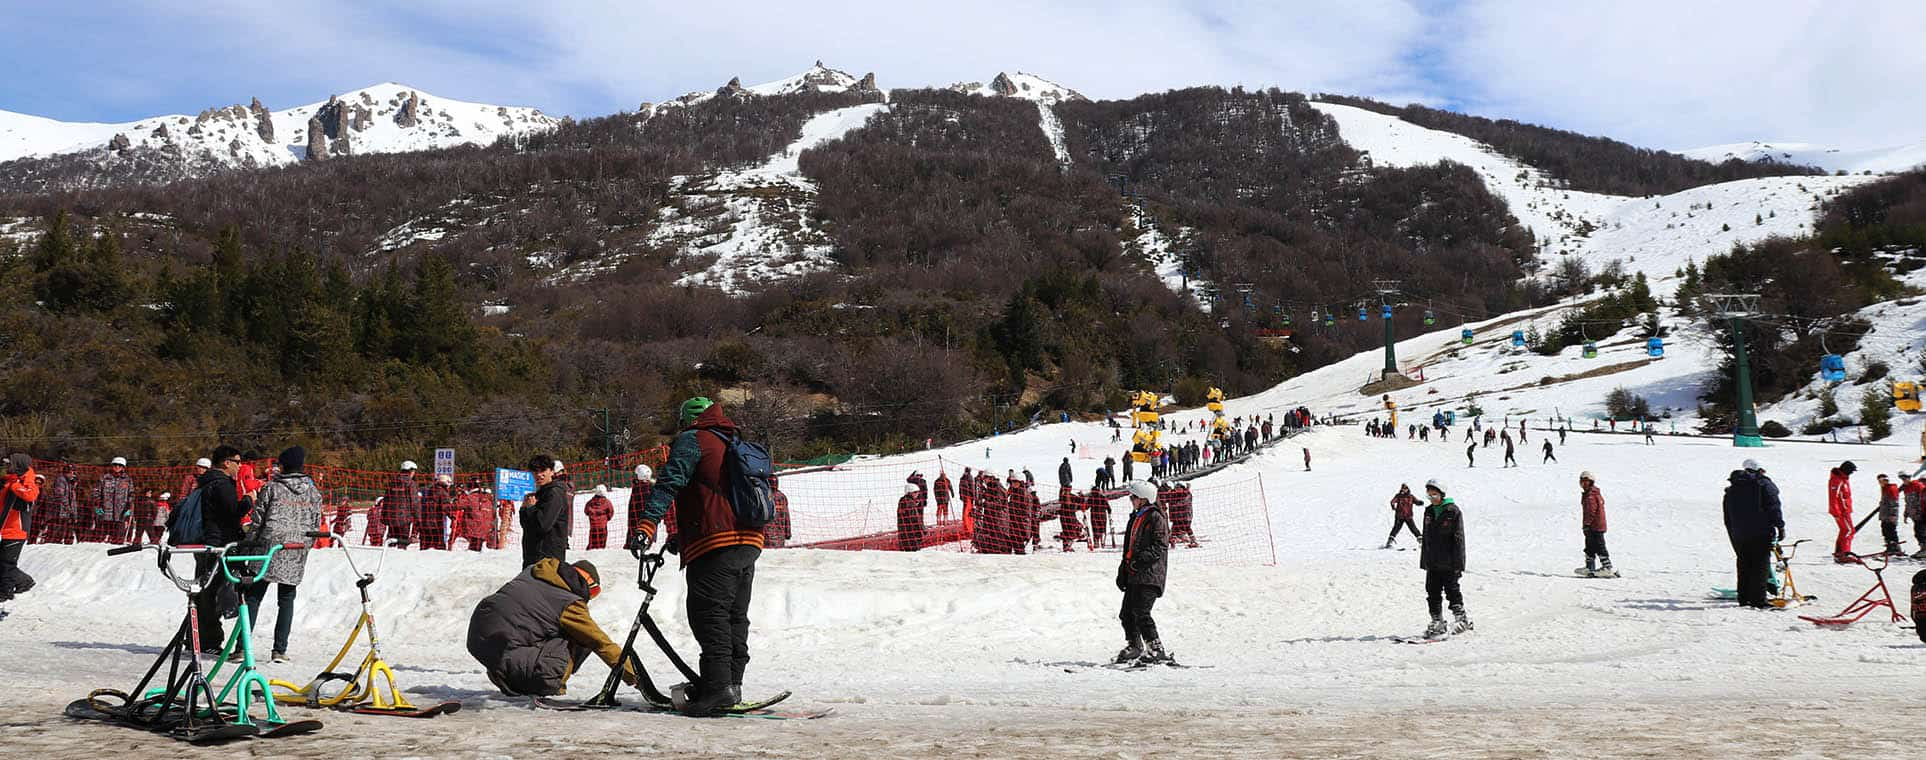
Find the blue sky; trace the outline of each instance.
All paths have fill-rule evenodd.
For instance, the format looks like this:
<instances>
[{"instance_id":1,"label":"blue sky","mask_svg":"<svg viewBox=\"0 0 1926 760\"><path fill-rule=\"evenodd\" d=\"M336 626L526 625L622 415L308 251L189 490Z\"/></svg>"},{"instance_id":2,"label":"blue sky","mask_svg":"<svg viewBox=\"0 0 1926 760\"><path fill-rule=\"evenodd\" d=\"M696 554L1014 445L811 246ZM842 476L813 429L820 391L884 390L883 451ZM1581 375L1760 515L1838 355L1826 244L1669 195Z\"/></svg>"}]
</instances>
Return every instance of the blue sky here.
<instances>
[{"instance_id":1,"label":"blue sky","mask_svg":"<svg viewBox=\"0 0 1926 760\"><path fill-rule=\"evenodd\" d=\"M281 109L381 81L402 82L445 98L541 108L555 114L591 117L719 85L734 75L751 84L795 74L816 60L860 74L873 71L885 88L986 80L1000 70L1025 69L1103 99L1198 84L1268 86L1416 101L1671 148L1755 139L1798 140L1871 148L1926 139L1926 100L1915 93L1926 67L1926 2L1467 0L1322 0L1287 2L1177 0L779 3L750 0L728 3L582 0L536 3L493 0L358 0L45 2L0 0L0 108L67 120L120 121L260 99Z\"/></svg>"}]
</instances>

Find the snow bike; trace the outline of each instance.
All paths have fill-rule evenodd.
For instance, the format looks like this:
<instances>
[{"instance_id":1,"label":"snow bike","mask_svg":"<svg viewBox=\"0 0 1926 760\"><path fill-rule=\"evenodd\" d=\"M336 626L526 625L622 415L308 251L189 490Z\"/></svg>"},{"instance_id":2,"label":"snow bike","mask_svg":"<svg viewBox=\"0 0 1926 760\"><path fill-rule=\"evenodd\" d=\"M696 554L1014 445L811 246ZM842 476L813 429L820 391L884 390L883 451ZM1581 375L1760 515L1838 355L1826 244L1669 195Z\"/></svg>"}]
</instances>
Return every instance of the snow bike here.
<instances>
[{"instance_id":1,"label":"snow bike","mask_svg":"<svg viewBox=\"0 0 1926 760\"><path fill-rule=\"evenodd\" d=\"M1767 603L1781 609L1799 606L1807 602L1816 600L1817 596L1805 595L1798 592L1790 568L1790 563L1795 555L1799 545L1811 541L1808 539L1802 539L1792 543L1789 549L1779 543L1772 545L1778 577L1775 584L1778 593Z\"/></svg>"},{"instance_id":2,"label":"snow bike","mask_svg":"<svg viewBox=\"0 0 1926 760\"><path fill-rule=\"evenodd\" d=\"M1864 566L1875 575L1875 585L1836 616L1830 617L1800 616L1801 619L1822 627L1843 628L1857 622L1876 609L1883 607L1890 612L1893 624L1906 622L1907 618L1897 610L1890 593L1883 579L1883 572L1890 563L1890 556L1882 554L1869 555L1849 554L1850 562ZM1869 559L1879 561L1876 567Z\"/></svg>"},{"instance_id":3,"label":"snow bike","mask_svg":"<svg viewBox=\"0 0 1926 760\"><path fill-rule=\"evenodd\" d=\"M656 687L636 652L635 645L638 632L645 629L658 647L690 684L699 681L698 675L673 648L648 612L650 606L657 593L652 581L665 562L661 553L646 553L638 548L630 551L639 560L638 585L645 595L617 660L599 693L581 704L585 708L608 709L623 707L617 695L622 684L621 676L626 665L633 668L645 702L641 709L660 712L677 711L677 700ZM768 716L766 709L790 696L791 692L785 691L773 697L759 701L738 703L724 710L728 714L752 717ZM536 706L552 706L538 702Z\"/></svg>"},{"instance_id":4,"label":"snow bike","mask_svg":"<svg viewBox=\"0 0 1926 760\"><path fill-rule=\"evenodd\" d=\"M361 611L353 629L333 660L305 686L277 679L269 682L274 689L273 700L279 704L340 710L364 714L425 718L460 711L461 702L450 701L419 708L405 698L397 687L392 669L382 656L368 589L375 581L385 561L386 547L351 547L345 536L335 535L335 545L340 548L357 580ZM352 672L338 671L365 630L369 649ZM377 559L371 572L364 572L355 561L355 551L374 551ZM313 538L328 538L331 534L319 530L308 535ZM377 684L377 677L385 680L385 690Z\"/></svg>"},{"instance_id":5,"label":"snow bike","mask_svg":"<svg viewBox=\"0 0 1926 760\"><path fill-rule=\"evenodd\" d=\"M234 722L241 725L254 725L249 708L258 700L263 707L265 728L259 730L258 736L277 737L310 732L322 728L320 721L308 720L290 722L280 717L269 681L258 669L252 645L252 606L244 602L238 605L235 623L221 658L207 674L208 681L214 682L235 652L240 654L239 666L222 687L215 702L219 705L233 704L235 714ZM217 566L228 582L238 590L245 586L262 582L274 557L282 550L308 548L306 544L291 542L282 544L260 545L232 544L218 558Z\"/></svg>"}]
</instances>

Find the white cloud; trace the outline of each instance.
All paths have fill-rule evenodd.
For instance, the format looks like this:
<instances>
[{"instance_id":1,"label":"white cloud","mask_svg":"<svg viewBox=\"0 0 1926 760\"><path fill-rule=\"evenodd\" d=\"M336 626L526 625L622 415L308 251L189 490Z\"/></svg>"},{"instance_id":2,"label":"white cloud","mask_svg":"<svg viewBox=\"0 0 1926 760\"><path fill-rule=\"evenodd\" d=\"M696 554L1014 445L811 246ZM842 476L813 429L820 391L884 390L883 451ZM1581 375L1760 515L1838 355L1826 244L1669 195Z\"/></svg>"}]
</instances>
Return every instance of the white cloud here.
<instances>
[{"instance_id":1,"label":"white cloud","mask_svg":"<svg viewBox=\"0 0 1926 760\"><path fill-rule=\"evenodd\" d=\"M1917 83L1926 71L1926 4L1911 2L1805 2L1793 0L1755 0L1743 3L1634 0L1609 3L1543 2L1539 0L1471 0L1444 20L1455 34L1440 50L1465 110L1483 115L1503 115L1659 147L1678 148L1751 139L1800 140L1866 148L1915 141L1926 135L1926 99L1916 96Z\"/></svg>"}]
</instances>

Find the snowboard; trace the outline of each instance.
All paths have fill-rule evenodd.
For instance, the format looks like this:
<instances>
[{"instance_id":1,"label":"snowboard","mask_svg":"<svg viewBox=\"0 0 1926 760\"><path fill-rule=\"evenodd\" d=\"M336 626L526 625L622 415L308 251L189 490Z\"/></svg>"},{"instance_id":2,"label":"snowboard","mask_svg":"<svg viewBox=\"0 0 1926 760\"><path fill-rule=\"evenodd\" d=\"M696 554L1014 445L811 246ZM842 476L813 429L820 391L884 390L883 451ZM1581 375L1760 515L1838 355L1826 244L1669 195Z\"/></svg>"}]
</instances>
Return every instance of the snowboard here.
<instances>
[{"instance_id":1,"label":"snowboard","mask_svg":"<svg viewBox=\"0 0 1926 760\"><path fill-rule=\"evenodd\" d=\"M1916 624L1915 630L1922 642L1926 642L1926 624L1920 623L1922 615L1926 615L1926 570L1922 570L1914 574L1911 585L1911 603L1910 607L1911 615Z\"/></svg>"},{"instance_id":2,"label":"snowboard","mask_svg":"<svg viewBox=\"0 0 1926 760\"><path fill-rule=\"evenodd\" d=\"M127 728L153 732L195 745L213 745L235 740L254 737L258 731L257 726L228 723L209 723L189 729L185 728L169 728L165 726L150 726L127 720L118 711L105 711L97 709L90 700L83 698L70 703L62 713L69 718L102 722Z\"/></svg>"},{"instance_id":3,"label":"snowboard","mask_svg":"<svg viewBox=\"0 0 1926 760\"><path fill-rule=\"evenodd\" d=\"M343 708L348 712L369 715L379 715L414 718L431 718L460 711L463 706L460 702L450 701L433 705L411 709L377 708L370 706L360 706L352 708Z\"/></svg>"}]
</instances>

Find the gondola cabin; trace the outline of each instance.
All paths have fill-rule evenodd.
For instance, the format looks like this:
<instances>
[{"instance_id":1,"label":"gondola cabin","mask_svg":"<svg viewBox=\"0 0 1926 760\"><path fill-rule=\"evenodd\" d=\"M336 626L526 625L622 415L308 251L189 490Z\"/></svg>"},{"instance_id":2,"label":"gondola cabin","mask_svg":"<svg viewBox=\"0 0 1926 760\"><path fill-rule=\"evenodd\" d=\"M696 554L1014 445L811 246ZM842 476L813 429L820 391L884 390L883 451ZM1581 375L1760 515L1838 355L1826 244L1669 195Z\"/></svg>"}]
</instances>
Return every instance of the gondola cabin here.
<instances>
[{"instance_id":1,"label":"gondola cabin","mask_svg":"<svg viewBox=\"0 0 1926 760\"><path fill-rule=\"evenodd\" d=\"M1516 330L1512 333L1511 340L1512 346L1521 348L1526 346L1525 333L1521 330Z\"/></svg>"},{"instance_id":2,"label":"gondola cabin","mask_svg":"<svg viewBox=\"0 0 1926 760\"><path fill-rule=\"evenodd\" d=\"M1598 354L1597 343L1588 341L1583 344L1582 353L1583 358L1591 359L1592 358L1597 358Z\"/></svg>"},{"instance_id":3,"label":"gondola cabin","mask_svg":"<svg viewBox=\"0 0 1926 760\"><path fill-rule=\"evenodd\" d=\"M1423 319L1423 324L1428 325L1434 325L1436 321L1436 317L1433 311L1429 309L1425 311Z\"/></svg>"},{"instance_id":4,"label":"gondola cabin","mask_svg":"<svg viewBox=\"0 0 1926 760\"><path fill-rule=\"evenodd\" d=\"M1893 383L1894 408L1910 413L1918 413L1921 408L1919 383L1908 381L1901 381Z\"/></svg>"},{"instance_id":5,"label":"gondola cabin","mask_svg":"<svg viewBox=\"0 0 1926 760\"><path fill-rule=\"evenodd\" d=\"M1835 354L1828 354L1821 357L1819 373L1820 378L1827 383L1842 383L1846 378L1845 364L1842 356Z\"/></svg>"},{"instance_id":6,"label":"gondola cabin","mask_svg":"<svg viewBox=\"0 0 1926 760\"><path fill-rule=\"evenodd\" d=\"M1462 344L1467 345L1471 345L1474 340L1474 331L1468 328L1464 329L1461 329L1460 338Z\"/></svg>"},{"instance_id":7,"label":"gondola cabin","mask_svg":"<svg viewBox=\"0 0 1926 760\"><path fill-rule=\"evenodd\" d=\"M1383 320L1391 320L1393 317L1393 308L1389 305L1383 305L1381 315Z\"/></svg>"},{"instance_id":8,"label":"gondola cabin","mask_svg":"<svg viewBox=\"0 0 1926 760\"><path fill-rule=\"evenodd\" d=\"M1662 339L1658 337L1650 337L1646 342L1646 349L1649 357L1662 357L1664 354L1664 343Z\"/></svg>"}]
</instances>

